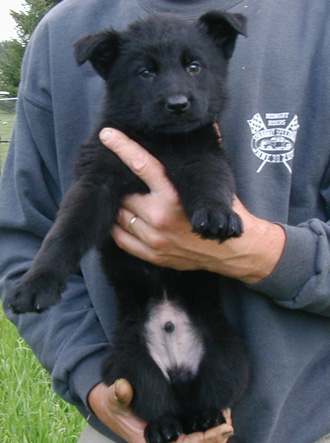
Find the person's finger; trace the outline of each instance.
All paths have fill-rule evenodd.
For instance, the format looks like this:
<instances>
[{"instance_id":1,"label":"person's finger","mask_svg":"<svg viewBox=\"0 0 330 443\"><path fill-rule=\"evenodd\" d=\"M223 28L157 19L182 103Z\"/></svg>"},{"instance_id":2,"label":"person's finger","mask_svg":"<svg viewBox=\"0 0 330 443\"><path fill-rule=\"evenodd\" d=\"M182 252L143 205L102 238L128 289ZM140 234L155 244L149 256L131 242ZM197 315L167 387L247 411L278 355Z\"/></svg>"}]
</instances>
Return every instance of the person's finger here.
<instances>
[{"instance_id":1,"label":"person's finger","mask_svg":"<svg viewBox=\"0 0 330 443\"><path fill-rule=\"evenodd\" d=\"M129 211L124 208L122 208L119 212L117 219L117 226L112 228L112 235L118 246L130 253L158 265L163 264L166 259L166 254L171 248L171 242L159 232L157 228L155 229L142 218ZM148 254L147 258L144 254Z\"/></svg>"},{"instance_id":2,"label":"person's finger","mask_svg":"<svg viewBox=\"0 0 330 443\"><path fill-rule=\"evenodd\" d=\"M134 225L139 225L142 219L136 214L125 208L121 208L117 216L117 223L120 227L128 232L133 235L134 235Z\"/></svg>"},{"instance_id":3,"label":"person's finger","mask_svg":"<svg viewBox=\"0 0 330 443\"><path fill-rule=\"evenodd\" d=\"M222 428L220 433L220 427L208 429L204 434L203 442L208 443L223 443L227 441L227 439L234 435L234 430L231 426L227 425L222 425L221 424Z\"/></svg>"},{"instance_id":4,"label":"person's finger","mask_svg":"<svg viewBox=\"0 0 330 443\"><path fill-rule=\"evenodd\" d=\"M104 128L100 133L100 140L107 148L111 150L131 169L133 173L140 177L142 181L144 181L151 190L158 192L168 186L169 181L165 173L164 166L144 148L121 132L112 128Z\"/></svg>"},{"instance_id":5,"label":"person's finger","mask_svg":"<svg viewBox=\"0 0 330 443\"><path fill-rule=\"evenodd\" d=\"M119 407L125 409L129 408L131 402L133 398L133 389L130 383L125 379L118 379L114 384L114 399L117 403Z\"/></svg>"},{"instance_id":6,"label":"person's finger","mask_svg":"<svg viewBox=\"0 0 330 443\"><path fill-rule=\"evenodd\" d=\"M131 212L131 211L125 208L121 208L118 214L117 219L117 224L123 229L131 235L133 235L146 243L147 239L145 232L149 233L149 237L154 232L153 228L146 223L146 222L139 214L135 212Z\"/></svg>"},{"instance_id":7,"label":"person's finger","mask_svg":"<svg viewBox=\"0 0 330 443\"><path fill-rule=\"evenodd\" d=\"M232 422L231 409L229 408L222 411L223 416L225 419L227 424L232 425Z\"/></svg>"},{"instance_id":8,"label":"person's finger","mask_svg":"<svg viewBox=\"0 0 330 443\"><path fill-rule=\"evenodd\" d=\"M107 410L107 417L104 422L117 434L126 440L132 443L141 443L145 442L144 435L144 431L146 424L133 414L130 406L133 396L133 389L129 382L125 379L118 379L109 389L110 393L109 406Z\"/></svg>"},{"instance_id":9,"label":"person's finger","mask_svg":"<svg viewBox=\"0 0 330 443\"><path fill-rule=\"evenodd\" d=\"M141 259L155 264L162 265L163 263L162 257L155 254L155 251L152 249L145 243L138 238L141 237L141 230L137 230L137 235L133 235L128 232L119 225L114 225L111 232L116 243L120 248L129 253ZM136 236L139 235L139 237Z\"/></svg>"},{"instance_id":10,"label":"person's finger","mask_svg":"<svg viewBox=\"0 0 330 443\"><path fill-rule=\"evenodd\" d=\"M136 194L125 197L122 202L122 207L120 211L124 210L128 210L130 214L126 216L129 217L122 226L125 230L131 219L130 215L138 217L139 223L140 226L142 219L148 226L160 231L163 232L176 225L181 221L187 219L179 199L177 192L169 187L160 194L155 194L155 193L146 195Z\"/></svg>"},{"instance_id":11,"label":"person's finger","mask_svg":"<svg viewBox=\"0 0 330 443\"><path fill-rule=\"evenodd\" d=\"M210 429L204 432L197 432L187 435L182 435L178 438L177 443L226 443L231 436L234 435L234 430L231 425L225 424Z\"/></svg>"}]
</instances>

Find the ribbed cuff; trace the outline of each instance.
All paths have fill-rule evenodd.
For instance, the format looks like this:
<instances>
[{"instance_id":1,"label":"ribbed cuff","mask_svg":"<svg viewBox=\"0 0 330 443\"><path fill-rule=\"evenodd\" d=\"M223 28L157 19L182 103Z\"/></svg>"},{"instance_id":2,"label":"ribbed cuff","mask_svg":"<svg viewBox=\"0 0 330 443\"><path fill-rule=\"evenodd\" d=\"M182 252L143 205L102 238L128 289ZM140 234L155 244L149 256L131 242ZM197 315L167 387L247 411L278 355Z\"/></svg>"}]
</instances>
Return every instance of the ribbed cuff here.
<instances>
[{"instance_id":1,"label":"ribbed cuff","mask_svg":"<svg viewBox=\"0 0 330 443\"><path fill-rule=\"evenodd\" d=\"M282 256L280 260L272 273L260 282L248 286L255 291L260 292L278 300L289 301L295 299L305 284L315 273L315 260L317 244L317 236L307 228L301 227L294 227L287 225L280 225L285 229L287 238L285 248Z\"/></svg>"}]
</instances>

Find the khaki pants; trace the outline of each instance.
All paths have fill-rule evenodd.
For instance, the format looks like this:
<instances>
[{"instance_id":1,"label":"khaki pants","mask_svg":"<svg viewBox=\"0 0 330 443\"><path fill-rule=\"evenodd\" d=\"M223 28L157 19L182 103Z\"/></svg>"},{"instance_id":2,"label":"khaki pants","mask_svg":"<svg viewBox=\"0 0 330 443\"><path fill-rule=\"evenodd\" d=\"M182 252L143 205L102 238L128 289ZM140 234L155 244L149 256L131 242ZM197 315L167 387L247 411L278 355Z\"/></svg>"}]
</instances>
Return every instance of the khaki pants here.
<instances>
[{"instance_id":1,"label":"khaki pants","mask_svg":"<svg viewBox=\"0 0 330 443\"><path fill-rule=\"evenodd\" d=\"M78 439L78 443L108 443L113 442L112 440L104 436L97 431L95 429L88 425L82 434L79 440Z\"/></svg>"},{"instance_id":2,"label":"khaki pants","mask_svg":"<svg viewBox=\"0 0 330 443\"><path fill-rule=\"evenodd\" d=\"M316 443L329 443L330 441L330 434L329 434L325 436L315 442Z\"/></svg>"},{"instance_id":3,"label":"khaki pants","mask_svg":"<svg viewBox=\"0 0 330 443\"><path fill-rule=\"evenodd\" d=\"M112 441L95 430L90 426L87 426L85 430L81 436L78 442L79 443L108 443ZM315 443L330 443L330 433L322 438L316 441Z\"/></svg>"}]
</instances>

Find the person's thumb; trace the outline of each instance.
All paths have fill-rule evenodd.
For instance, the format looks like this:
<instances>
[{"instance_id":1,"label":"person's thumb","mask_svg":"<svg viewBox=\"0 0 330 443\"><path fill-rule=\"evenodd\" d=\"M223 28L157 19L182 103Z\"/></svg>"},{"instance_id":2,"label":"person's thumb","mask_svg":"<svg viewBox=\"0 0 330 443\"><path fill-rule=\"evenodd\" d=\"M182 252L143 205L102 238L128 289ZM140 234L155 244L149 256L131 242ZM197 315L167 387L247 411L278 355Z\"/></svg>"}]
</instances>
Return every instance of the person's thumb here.
<instances>
[{"instance_id":1,"label":"person's thumb","mask_svg":"<svg viewBox=\"0 0 330 443\"><path fill-rule=\"evenodd\" d=\"M129 407L131 402L133 398L133 389L130 383L125 379L117 379L114 385L114 398L117 403L117 404L121 409L125 409Z\"/></svg>"}]
</instances>

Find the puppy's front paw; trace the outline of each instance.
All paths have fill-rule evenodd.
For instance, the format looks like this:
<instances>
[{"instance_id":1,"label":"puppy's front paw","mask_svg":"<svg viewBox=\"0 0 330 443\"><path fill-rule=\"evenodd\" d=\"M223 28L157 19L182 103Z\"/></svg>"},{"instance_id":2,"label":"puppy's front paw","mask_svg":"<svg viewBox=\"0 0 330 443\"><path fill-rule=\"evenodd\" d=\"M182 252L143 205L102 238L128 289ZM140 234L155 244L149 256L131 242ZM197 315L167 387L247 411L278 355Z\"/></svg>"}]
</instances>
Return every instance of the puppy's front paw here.
<instances>
[{"instance_id":1,"label":"puppy's front paw","mask_svg":"<svg viewBox=\"0 0 330 443\"><path fill-rule=\"evenodd\" d=\"M14 313L19 314L29 312L42 312L59 301L62 286L56 279L52 273L41 273L38 275L27 273L24 277L15 284L11 290L8 302L10 307Z\"/></svg>"},{"instance_id":2,"label":"puppy's front paw","mask_svg":"<svg viewBox=\"0 0 330 443\"><path fill-rule=\"evenodd\" d=\"M156 421L150 422L147 426L145 430L145 438L148 443L167 443L176 441L183 432L182 426L179 420L171 417L164 417Z\"/></svg>"},{"instance_id":3,"label":"puppy's front paw","mask_svg":"<svg viewBox=\"0 0 330 443\"><path fill-rule=\"evenodd\" d=\"M222 208L222 209L209 210L205 208L201 208L194 211L191 221L193 231L199 234L202 238L209 239L217 239L221 242L233 237L239 237L243 232L243 227L241 219L234 211Z\"/></svg>"}]
</instances>

